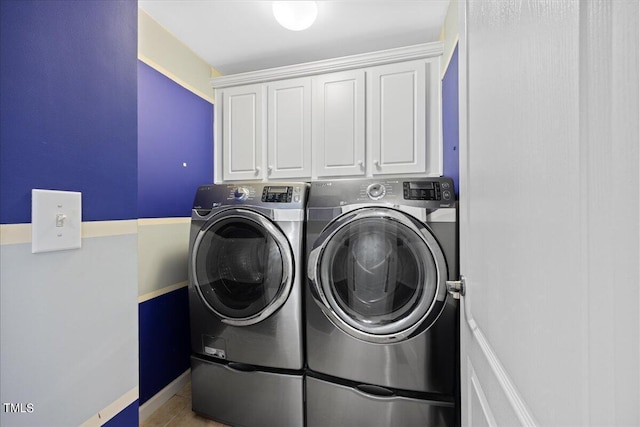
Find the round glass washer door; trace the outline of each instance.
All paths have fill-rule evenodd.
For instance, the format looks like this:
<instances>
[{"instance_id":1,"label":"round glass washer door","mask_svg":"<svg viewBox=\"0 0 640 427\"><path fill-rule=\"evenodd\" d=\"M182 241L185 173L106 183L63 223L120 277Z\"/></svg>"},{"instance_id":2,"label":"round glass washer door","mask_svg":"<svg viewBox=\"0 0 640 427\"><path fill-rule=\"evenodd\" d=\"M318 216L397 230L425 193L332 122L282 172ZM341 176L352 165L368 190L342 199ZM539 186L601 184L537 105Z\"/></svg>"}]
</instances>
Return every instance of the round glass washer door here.
<instances>
[{"instance_id":1,"label":"round glass washer door","mask_svg":"<svg viewBox=\"0 0 640 427\"><path fill-rule=\"evenodd\" d=\"M415 218L393 209L376 207L359 209L337 219L323 231L309 257L309 277L312 283L312 294L327 317L338 327L353 337L369 342L380 343L398 342L409 338L429 327L441 313L446 297L446 262L439 245L429 230Z\"/></svg>"},{"instance_id":2,"label":"round glass washer door","mask_svg":"<svg viewBox=\"0 0 640 427\"><path fill-rule=\"evenodd\" d=\"M191 265L194 284L204 304L225 323L238 326L248 326L264 320L280 308L286 301L292 287L294 267L291 247L285 235L271 220L259 213L244 209L233 209L221 213L211 218L196 237L192 253Z\"/></svg>"}]
</instances>

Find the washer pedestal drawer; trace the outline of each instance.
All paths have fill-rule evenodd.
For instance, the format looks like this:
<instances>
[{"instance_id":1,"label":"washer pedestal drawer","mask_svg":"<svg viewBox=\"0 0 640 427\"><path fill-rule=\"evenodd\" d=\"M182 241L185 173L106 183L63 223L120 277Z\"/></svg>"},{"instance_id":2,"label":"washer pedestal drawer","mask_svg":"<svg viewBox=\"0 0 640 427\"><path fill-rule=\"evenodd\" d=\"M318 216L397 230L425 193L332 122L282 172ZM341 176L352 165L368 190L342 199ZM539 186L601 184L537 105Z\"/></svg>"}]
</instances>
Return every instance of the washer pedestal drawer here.
<instances>
[{"instance_id":1,"label":"washer pedestal drawer","mask_svg":"<svg viewBox=\"0 0 640 427\"><path fill-rule=\"evenodd\" d=\"M414 426L419 427L454 426L456 418L454 405L450 403L399 396L378 396L365 393L355 388L307 376L306 380L307 402L307 427L325 427L330 426L353 427L381 427L398 426L409 427Z\"/></svg>"},{"instance_id":2,"label":"washer pedestal drawer","mask_svg":"<svg viewBox=\"0 0 640 427\"><path fill-rule=\"evenodd\" d=\"M213 362L192 356L191 361L192 395L192 408L194 412L222 423L230 425L247 427L256 426L304 426L303 380L303 374L276 373L257 370L249 371L236 370L226 364Z\"/></svg>"}]
</instances>

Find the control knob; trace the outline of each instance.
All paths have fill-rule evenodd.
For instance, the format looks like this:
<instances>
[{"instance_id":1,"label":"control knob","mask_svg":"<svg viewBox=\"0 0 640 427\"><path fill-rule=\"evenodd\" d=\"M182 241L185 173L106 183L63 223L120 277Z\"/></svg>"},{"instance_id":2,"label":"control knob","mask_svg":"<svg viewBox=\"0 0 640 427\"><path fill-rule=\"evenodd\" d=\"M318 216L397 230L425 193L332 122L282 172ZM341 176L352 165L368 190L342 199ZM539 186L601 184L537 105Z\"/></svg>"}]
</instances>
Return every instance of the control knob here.
<instances>
[{"instance_id":1,"label":"control knob","mask_svg":"<svg viewBox=\"0 0 640 427\"><path fill-rule=\"evenodd\" d=\"M248 198L249 194L249 190L246 188L242 187L238 187L234 189L234 197L236 201L244 201Z\"/></svg>"},{"instance_id":2,"label":"control knob","mask_svg":"<svg viewBox=\"0 0 640 427\"><path fill-rule=\"evenodd\" d=\"M379 183L375 183L370 185L367 187L367 194L371 200L378 200L382 198L386 193L386 189L384 185Z\"/></svg>"}]
</instances>

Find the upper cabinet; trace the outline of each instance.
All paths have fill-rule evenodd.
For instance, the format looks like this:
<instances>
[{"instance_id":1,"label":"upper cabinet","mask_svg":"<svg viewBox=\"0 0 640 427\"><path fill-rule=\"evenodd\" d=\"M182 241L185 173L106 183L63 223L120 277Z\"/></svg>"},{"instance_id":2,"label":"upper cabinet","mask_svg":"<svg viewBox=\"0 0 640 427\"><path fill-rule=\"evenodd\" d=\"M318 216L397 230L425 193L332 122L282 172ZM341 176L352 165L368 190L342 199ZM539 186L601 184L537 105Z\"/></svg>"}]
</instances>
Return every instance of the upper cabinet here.
<instances>
[{"instance_id":1,"label":"upper cabinet","mask_svg":"<svg viewBox=\"0 0 640 427\"><path fill-rule=\"evenodd\" d=\"M299 78L267 83L268 94L267 149L267 178L283 178L311 177L311 80L307 78Z\"/></svg>"},{"instance_id":2,"label":"upper cabinet","mask_svg":"<svg viewBox=\"0 0 640 427\"><path fill-rule=\"evenodd\" d=\"M264 89L262 85L257 84L230 88L228 88L220 98L222 102L222 122L221 131L222 149L220 153L224 157L221 164L224 169L223 180L249 180L260 179L264 177L262 165L263 135Z\"/></svg>"},{"instance_id":3,"label":"upper cabinet","mask_svg":"<svg viewBox=\"0 0 640 427\"><path fill-rule=\"evenodd\" d=\"M222 104L222 108L216 108L215 131L216 141L222 141L222 147L216 146L214 152L218 160L215 164L216 174L215 181L279 179L296 178L307 178L311 176L311 78L303 78L274 82L230 87L216 92L216 98Z\"/></svg>"},{"instance_id":4,"label":"upper cabinet","mask_svg":"<svg viewBox=\"0 0 640 427\"><path fill-rule=\"evenodd\" d=\"M314 176L320 177L365 175L365 72L361 70L348 71L315 76L313 80L313 152Z\"/></svg>"},{"instance_id":5,"label":"upper cabinet","mask_svg":"<svg viewBox=\"0 0 640 427\"><path fill-rule=\"evenodd\" d=\"M331 178L386 175L403 176L439 176L442 170L440 64L442 43L432 43L355 56L211 79L216 95L215 141L223 141L215 144L215 181L287 179L309 180Z\"/></svg>"},{"instance_id":6,"label":"upper cabinet","mask_svg":"<svg viewBox=\"0 0 640 427\"><path fill-rule=\"evenodd\" d=\"M369 92L371 100L369 109L370 141L372 160L372 174L424 173L426 169L426 80L426 64L422 61L411 61L411 62L392 64L372 68L369 72Z\"/></svg>"}]
</instances>

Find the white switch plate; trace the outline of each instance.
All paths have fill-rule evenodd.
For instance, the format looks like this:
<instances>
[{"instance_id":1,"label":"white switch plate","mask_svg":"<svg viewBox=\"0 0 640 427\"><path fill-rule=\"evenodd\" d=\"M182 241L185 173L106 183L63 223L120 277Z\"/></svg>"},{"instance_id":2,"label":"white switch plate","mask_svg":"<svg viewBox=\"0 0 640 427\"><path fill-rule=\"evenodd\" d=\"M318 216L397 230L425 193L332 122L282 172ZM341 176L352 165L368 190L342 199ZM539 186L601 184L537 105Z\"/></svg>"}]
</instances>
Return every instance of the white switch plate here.
<instances>
[{"instance_id":1,"label":"white switch plate","mask_svg":"<svg viewBox=\"0 0 640 427\"><path fill-rule=\"evenodd\" d=\"M81 193L77 192L32 189L32 253L36 253L81 248L81 236L82 216Z\"/></svg>"}]
</instances>

